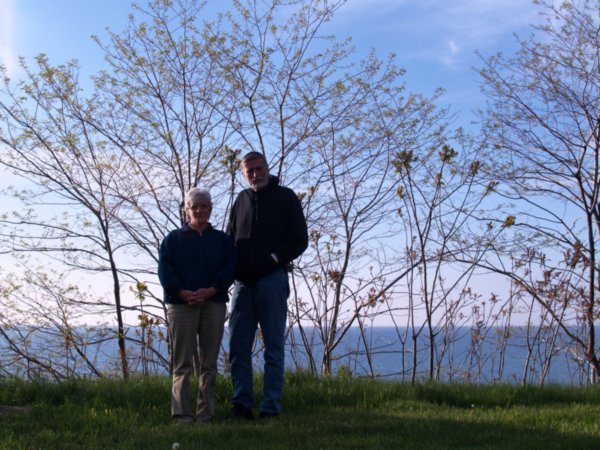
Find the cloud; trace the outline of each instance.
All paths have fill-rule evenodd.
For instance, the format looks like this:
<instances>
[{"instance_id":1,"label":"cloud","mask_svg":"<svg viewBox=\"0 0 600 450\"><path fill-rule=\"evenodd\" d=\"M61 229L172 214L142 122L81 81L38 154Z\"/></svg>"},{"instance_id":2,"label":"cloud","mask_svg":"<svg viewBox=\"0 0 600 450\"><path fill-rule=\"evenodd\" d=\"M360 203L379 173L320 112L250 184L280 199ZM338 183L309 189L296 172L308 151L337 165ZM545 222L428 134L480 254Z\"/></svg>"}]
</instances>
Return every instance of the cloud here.
<instances>
[{"instance_id":1,"label":"cloud","mask_svg":"<svg viewBox=\"0 0 600 450\"><path fill-rule=\"evenodd\" d=\"M448 67L467 65L466 60L470 60L477 49L485 53L491 49L497 51L514 44L512 33L529 34L531 30L529 26L538 20L538 7L531 2L520 0L464 0L460 2L444 2L444 6L432 14L432 23L440 32L442 38L437 44L439 60Z\"/></svg>"},{"instance_id":2,"label":"cloud","mask_svg":"<svg viewBox=\"0 0 600 450\"><path fill-rule=\"evenodd\" d=\"M448 2L437 16L437 24L444 24L447 32L462 36L467 39L479 40L485 43L495 40L499 37L511 33L517 29L521 29L536 21L538 7L532 3L521 0L467 0L459 2Z\"/></svg>"},{"instance_id":3,"label":"cloud","mask_svg":"<svg viewBox=\"0 0 600 450\"><path fill-rule=\"evenodd\" d=\"M0 65L4 66L9 76L16 72L18 65L16 56L14 50L14 25L15 21L14 6L14 0L2 0L0 3Z\"/></svg>"},{"instance_id":4,"label":"cloud","mask_svg":"<svg viewBox=\"0 0 600 450\"><path fill-rule=\"evenodd\" d=\"M455 66L458 62L458 57L460 54L461 50L460 46L453 40L451 39L446 42L446 51L441 54L438 58L445 66L450 67Z\"/></svg>"},{"instance_id":5,"label":"cloud","mask_svg":"<svg viewBox=\"0 0 600 450\"><path fill-rule=\"evenodd\" d=\"M371 12L375 11L379 13L383 12L384 13L401 9L406 4L410 3L411 0L347 0L347 2L343 7L344 13L351 14L362 14L365 12Z\"/></svg>"},{"instance_id":6,"label":"cloud","mask_svg":"<svg viewBox=\"0 0 600 450\"><path fill-rule=\"evenodd\" d=\"M463 0L459 1L433 0L408 1L404 0L350 0L342 9L344 19L349 20L353 18L357 23L373 21L379 24L379 30L395 38L399 45L409 45L418 51L410 52L413 58L421 60L434 60L448 67L468 65L465 61L471 59L475 50L498 49L509 43L513 32L523 33L530 24L539 22L538 6L527 0Z\"/></svg>"},{"instance_id":7,"label":"cloud","mask_svg":"<svg viewBox=\"0 0 600 450\"><path fill-rule=\"evenodd\" d=\"M449 40L448 43L448 47L452 55L453 54L457 54L460 50L459 46L452 40Z\"/></svg>"}]
</instances>

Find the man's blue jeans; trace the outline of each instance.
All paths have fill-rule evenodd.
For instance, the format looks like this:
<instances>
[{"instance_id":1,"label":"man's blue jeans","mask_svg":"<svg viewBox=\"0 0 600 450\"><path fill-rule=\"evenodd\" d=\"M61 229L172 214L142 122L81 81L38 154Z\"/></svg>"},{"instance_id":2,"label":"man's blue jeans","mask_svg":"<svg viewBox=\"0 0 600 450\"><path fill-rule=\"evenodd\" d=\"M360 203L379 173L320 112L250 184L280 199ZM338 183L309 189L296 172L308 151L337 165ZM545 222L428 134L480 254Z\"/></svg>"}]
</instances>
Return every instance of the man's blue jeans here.
<instances>
[{"instance_id":1,"label":"man's blue jeans","mask_svg":"<svg viewBox=\"0 0 600 450\"><path fill-rule=\"evenodd\" d=\"M285 334L287 314L287 299L289 295L289 285L287 272L282 268L259 280L254 287L248 287L236 280L232 297L232 309L229 321L230 333L230 359L233 388L232 402L250 410L254 404L253 390L252 351L258 324L260 327L264 343L264 381L261 411L276 414L280 413L284 378Z\"/></svg>"}]
</instances>

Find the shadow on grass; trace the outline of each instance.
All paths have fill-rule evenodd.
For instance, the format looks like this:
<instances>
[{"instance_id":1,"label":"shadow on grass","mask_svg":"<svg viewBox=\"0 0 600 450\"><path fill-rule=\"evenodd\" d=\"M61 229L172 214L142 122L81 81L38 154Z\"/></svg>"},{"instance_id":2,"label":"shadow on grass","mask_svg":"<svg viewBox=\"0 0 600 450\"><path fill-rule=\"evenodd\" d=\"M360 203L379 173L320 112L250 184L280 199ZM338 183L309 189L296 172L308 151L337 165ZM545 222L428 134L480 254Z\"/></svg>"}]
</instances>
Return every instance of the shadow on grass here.
<instances>
[{"instance_id":1,"label":"shadow on grass","mask_svg":"<svg viewBox=\"0 0 600 450\"><path fill-rule=\"evenodd\" d=\"M12 448L97 448L148 449L171 448L172 443L179 441L181 450L192 449L386 449L457 449L466 448L489 449L598 449L598 439L584 433L560 432L537 426L531 422L519 425L505 424L484 415L455 418L426 417L433 411L408 410L402 413L403 402L399 402L394 411L384 415L380 412L347 407L320 409L317 404L311 411L289 409L278 419L268 421L232 422L227 420L228 407L220 405L217 418L214 423L201 425L195 424L172 425L165 411L139 411L139 417L126 410L100 411L86 410L82 416L69 416L67 407L49 408L45 410L34 408L33 413L3 418L2 425L20 437L20 446Z\"/></svg>"},{"instance_id":2,"label":"shadow on grass","mask_svg":"<svg viewBox=\"0 0 600 450\"><path fill-rule=\"evenodd\" d=\"M0 416L0 448L68 448L169 449L175 441L181 444L180 450L195 449L420 449L599 449L598 428L594 425L600 406L599 389L527 388L510 386L420 385L414 386L364 380L317 379L291 375L287 380L283 415L278 419L265 422L228 422L230 380L220 377L217 388L217 419L211 424L172 425L169 419L169 379L128 382L77 383L66 385L11 384L0 392L0 397L15 404L33 402L31 413ZM579 404L577 411L572 411L571 404ZM537 415L538 411L545 410L546 416ZM558 432L555 423L564 424ZM257 400L261 384L258 378Z\"/></svg>"},{"instance_id":3,"label":"shadow on grass","mask_svg":"<svg viewBox=\"0 0 600 450\"><path fill-rule=\"evenodd\" d=\"M273 421L266 422L231 423L221 418L211 425L171 426L161 432L162 437L171 442L180 442L182 450L189 448L244 449L329 449L460 449L464 448L489 449L598 449L598 439L578 433L564 433L526 426L515 426L482 421L442 419L423 419L407 416L403 417L357 411L337 412L316 413L308 417L295 415L291 413ZM141 446L154 448L143 430L132 433L125 446L132 449Z\"/></svg>"},{"instance_id":4,"label":"shadow on grass","mask_svg":"<svg viewBox=\"0 0 600 450\"><path fill-rule=\"evenodd\" d=\"M500 424L496 421L464 418L454 419L420 418L411 413L400 415L365 414L358 412L338 412L319 416L320 429L327 430L320 438L317 430L304 430L306 440L310 438L311 448L329 448L332 441L338 444L333 447L340 448L351 443L353 448L438 449L446 448L543 449L598 449L598 439L585 434L573 433L561 433L531 426Z\"/></svg>"},{"instance_id":5,"label":"shadow on grass","mask_svg":"<svg viewBox=\"0 0 600 450\"><path fill-rule=\"evenodd\" d=\"M600 404L600 386L592 386L575 388L566 386L528 386L492 385L470 386L465 390L465 385L439 384L424 384L410 387L408 392L412 391L412 395L404 395L403 398L413 398L419 401L424 401L438 405L448 405L461 408L471 408L473 404L482 407L538 406L543 406L563 404L567 405L574 404L596 405Z\"/></svg>"}]
</instances>

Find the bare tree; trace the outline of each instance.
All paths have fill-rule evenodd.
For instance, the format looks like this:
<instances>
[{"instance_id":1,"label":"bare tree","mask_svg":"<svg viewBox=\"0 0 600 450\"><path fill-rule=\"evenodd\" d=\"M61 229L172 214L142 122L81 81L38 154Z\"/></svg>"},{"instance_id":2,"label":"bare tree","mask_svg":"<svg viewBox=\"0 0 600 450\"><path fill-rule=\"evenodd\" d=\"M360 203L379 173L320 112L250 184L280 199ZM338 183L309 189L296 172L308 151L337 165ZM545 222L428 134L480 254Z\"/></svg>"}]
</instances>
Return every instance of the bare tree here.
<instances>
[{"instance_id":1,"label":"bare tree","mask_svg":"<svg viewBox=\"0 0 600 450\"><path fill-rule=\"evenodd\" d=\"M232 177L236 153L224 144L228 134L227 115L234 105L223 101L228 92L217 89L219 74L196 26L196 17L201 7L195 2L172 2L154 1L145 9L139 8L140 24L132 16L128 28L121 34L111 34L110 44L104 46L110 70L97 75L95 88L86 97L78 79L78 67L75 61L55 67L41 54L36 73L23 64L28 78L14 88L6 76L1 105L3 126L0 141L7 146L0 159L4 166L28 182L27 190L14 190L15 195L26 206L3 220L4 248L5 253L32 252L46 255L69 270L108 273L112 276L117 333L124 377L128 375L124 311L138 309L140 325L164 325L164 309L155 278L158 245L169 230L182 224L181 205L185 191L201 182L204 187L212 188L215 201L228 192L233 196L233 184L221 185L223 175ZM126 306L123 300L128 285L135 291ZM222 220L225 215L216 210L214 220Z\"/></svg>"},{"instance_id":2,"label":"bare tree","mask_svg":"<svg viewBox=\"0 0 600 450\"><path fill-rule=\"evenodd\" d=\"M23 63L28 75L28 81L20 83L18 92L12 89L7 77L2 92L4 100L0 104L0 119L3 123L3 131L0 135L0 141L6 148L0 155L0 163L29 183L26 190L15 191L15 195L25 205L9 217L2 218L3 252L37 252L56 260L72 270L81 270L93 273L105 273L110 274L123 376L128 376L121 291L121 275L117 260L129 243L122 240L113 231L119 225L115 215L121 204L108 197L116 179L127 171L122 157L97 139L94 129L83 118L95 115L94 107L80 96L77 77L77 65L73 62L53 68L42 54L37 60L39 71L33 72Z\"/></svg>"},{"instance_id":3,"label":"bare tree","mask_svg":"<svg viewBox=\"0 0 600 450\"><path fill-rule=\"evenodd\" d=\"M485 117L486 140L490 141L489 171L498 182L497 191L505 200L504 217L513 232L513 240L505 243L504 252L519 256L521 263L513 270L507 270L504 256L491 252L484 266L511 279L535 304L575 347L580 348L591 368L590 381L597 382L600 369L595 326L599 312L597 295L599 286L597 252L600 221L599 197L600 105L600 3L596 0L576 0L556 4L541 1L546 20L529 40L519 40L520 49L514 57L494 56L486 60L480 73L483 79L482 88L489 101Z\"/></svg>"},{"instance_id":4,"label":"bare tree","mask_svg":"<svg viewBox=\"0 0 600 450\"><path fill-rule=\"evenodd\" d=\"M0 339L2 351L0 358L0 366L7 376L21 376L30 379L41 379L48 378L56 380L89 376L104 377L101 354L106 343L114 338L100 329L76 326L88 315L103 313L110 307L90 293L73 284L65 276L44 270L42 267L31 267L25 270L22 277L8 275L2 281L2 292L0 296Z\"/></svg>"},{"instance_id":5,"label":"bare tree","mask_svg":"<svg viewBox=\"0 0 600 450\"><path fill-rule=\"evenodd\" d=\"M323 35L324 28L345 1L308 0L232 1L233 10L207 19L203 2L154 0L135 8L124 31L95 39L105 53L107 69L95 76L93 88L81 88L76 61L55 67L40 55L36 71L27 69L25 82L4 81L0 102L0 162L27 186L13 191L22 206L2 218L2 252L33 254L66 270L65 276L100 274L110 281L110 300L117 322L123 377L129 372L125 342L142 345L145 357L164 363L154 342L165 322L165 307L155 274L157 249L164 235L183 221L181 205L185 191L196 184L211 189L215 203L213 222L222 227L238 185L239 154L253 149L266 154L274 174L301 197L311 232L311 247L292 270L293 294L290 303L290 326L299 327L301 343L295 349L306 352L312 371L331 374L348 331L357 324L371 375L375 376L367 326L390 311L412 327L400 339L413 347L426 334L429 379L438 379L456 331L469 317L459 315L481 299L469 287L476 265L492 267L493 255L503 259L507 244L496 239L515 229L501 219L481 222L491 190L477 150L463 145L460 156L447 142L447 110L437 107L438 93L429 98L407 92L394 58L381 60L373 52L356 64L350 42ZM127 314L134 314L141 334L127 337ZM411 379L415 380L418 360L412 360ZM316 342L325 350L318 357L313 346ZM310 336L305 325L313 327L317 335ZM415 319L423 311L425 320Z\"/></svg>"},{"instance_id":6,"label":"bare tree","mask_svg":"<svg viewBox=\"0 0 600 450\"><path fill-rule=\"evenodd\" d=\"M495 244L503 229L479 220L479 214L491 205L488 176L481 169L482 150L459 133L454 141L460 146L460 152L444 142L423 147L411 146L396 153L394 163L400 182L397 192L399 202L398 215L404 226L404 247L397 263L400 267L414 267L405 279L405 294L408 299L408 309L404 323L406 336L400 337L403 347L409 345L411 356L411 382L416 381L419 371L419 358L425 356L427 361L426 377L430 380L438 380L445 361L450 360L448 370L452 370L450 347L461 337L457 335L464 326L480 328L482 316L476 317L472 312L481 310L482 298L473 290L472 283L482 273L478 269L478 263ZM489 311L486 320L494 316Z\"/></svg>"}]
</instances>

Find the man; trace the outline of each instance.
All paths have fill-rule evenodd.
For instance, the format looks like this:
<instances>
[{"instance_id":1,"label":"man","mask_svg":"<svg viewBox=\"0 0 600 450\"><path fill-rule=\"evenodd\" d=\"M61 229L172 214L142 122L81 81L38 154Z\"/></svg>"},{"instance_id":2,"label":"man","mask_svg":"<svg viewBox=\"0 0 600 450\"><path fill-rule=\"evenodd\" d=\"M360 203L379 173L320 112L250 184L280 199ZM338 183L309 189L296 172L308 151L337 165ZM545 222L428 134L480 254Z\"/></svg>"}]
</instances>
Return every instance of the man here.
<instances>
[{"instance_id":1,"label":"man","mask_svg":"<svg viewBox=\"0 0 600 450\"><path fill-rule=\"evenodd\" d=\"M252 350L258 324L261 330L264 343L264 386L259 418L277 417L280 413L284 378L284 358L285 334L289 289L287 267L290 262L301 255L308 245L307 228L300 201L291 189L281 186L277 177L270 176L266 158L259 152L250 152L243 157L241 164L242 174L250 186L239 194L232 208L227 231L234 239L238 254L230 322L230 359L233 388L232 405L232 418L253 419L253 389Z\"/></svg>"}]
</instances>

